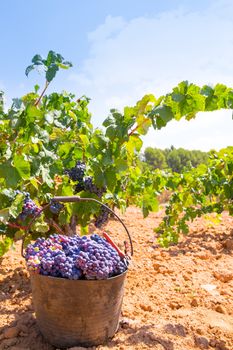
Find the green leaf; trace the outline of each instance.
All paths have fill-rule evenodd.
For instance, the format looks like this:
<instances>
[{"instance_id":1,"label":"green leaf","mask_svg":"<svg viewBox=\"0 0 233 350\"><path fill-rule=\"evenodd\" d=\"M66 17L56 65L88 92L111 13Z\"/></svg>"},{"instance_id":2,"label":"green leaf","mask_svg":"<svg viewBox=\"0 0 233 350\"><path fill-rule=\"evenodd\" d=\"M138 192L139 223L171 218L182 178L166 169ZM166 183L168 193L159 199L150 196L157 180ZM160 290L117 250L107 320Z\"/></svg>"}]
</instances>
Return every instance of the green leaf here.
<instances>
[{"instance_id":1,"label":"green leaf","mask_svg":"<svg viewBox=\"0 0 233 350\"><path fill-rule=\"evenodd\" d=\"M0 221L5 224L7 224L10 216L9 209L10 208L3 208L5 209L1 209L0 212Z\"/></svg>"},{"instance_id":2,"label":"green leaf","mask_svg":"<svg viewBox=\"0 0 233 350\"><path fill-rule=\"evenodd\" d=\"M107 187L110 191L113 191L114 187L115 189L116 183L116 172L115 168L111 167L112 168L108 168L105 172L106 181Z\"/></svg>"},{"instance_id":3,"label":"green leaf","mask_svg":"<svg viewBox=\"0 0 233 350\"><path fill-rule=\"evenodd\" d=\"M9 209L9 213L13 218L17 218L18 216L22 211L24 196L23 194L18 194L12 204Z\"/></svg>"},{"instance_id":4,"label":"green leaf","mask_svg":"<svg viewBox=\"0 0 233 350\"><path fill-rule=\"evenodd\" d=\"M36 232L43 233L45 233L49 231L49 225L45 222L41 222L35 221L32 226L32 230Z\"/></svg>"},{"instance_id":5,"label":"green leaf","mask_svg":"<svg viewBox=\"0 0 233 350\"><path fill-rule=\"evenodd\" d=\"M43 181L44 182L50 187L52 188L53 186L53 180L51 178L50 173L48 168L42 165L40 166L40 170Z\"/></svg>"},{"instance_id":6,"label":"green leaf","mask_svg":"<svg viewBox=\"0 0 233 350\"><path fill-rule=\"evenodd\" d=\"M50 50L48 53L47 58L45 64L47 67L51 66L53 64L57 61L57 55L54 51Z\"/></svg>"},{"instance_id":7,"label":"green leaf","mask_svg":"<svg viewBox=\"0 0 233 350\"><path fill-rule=\"evenodd\" d=\"M154 120L154 126L155 124L157 128L160 129L165 126L166 126L167 123L174 118L173 112L172 112L171 108L165 105L161 106L159 106L154 108L150 114L151 115L153 116Z\"/></svg>"},{"instance_id":8,"label":"green leaf","mask_svg":"<svg viewBox=\"0 0 233 350\"><path fill-rule=\"evenodd\" d=\"M126 143L126 147L128 151L130 154L134 154L136 150L138 152L140 151L143 144L142 140L141 139L138 135L131 135L129 138L129 140L127 144Z\"/></svg>"},{"instance_id":9,"label":"green leaf","mask_svg":"<svg viewBox=\"0 0 233 350\"><path fill-rule=\"evenodd\" d=\"M25 160L23 155L15 155L13 161L14 165L22 179L29 179L30 177L30 164L29 162Z\"/></svg>"},{"instance_id":10,"label":"green leaf","mask_svg":"<svg viewBox=\"0 0 233 350\"><path fill-rule=\"evenodd\" d=\"M81 236L87 235L88 233L88 226L81 226Z\"/></svg>"},{"instance_id":11,"label":"green leaf","mask_svg":"<svg viewBox=\"0 0 233 350\"><path fill-rule=\"evenodd\" d=\"M34 65L30 65L26 68L25 73L25 74L28 78L28 74L33 70L34 70L35 66Z\"/></svg>"},{"instance_id":12,"label":"green leaf","mask_svg":"<svg viewBox=\"0 0 233 350\"><path fill-rule=\"evenodd\" d=\"M74 214L72 209L72 205L70 204L66 204L64 208L59 214L58 220L60 225L64 225L70 222L71 218L72 215Z\"/></svg>"},{"instance_id":13,"label":"green leaf","mask_svg":"<svg viewBox=\"0 0 233 350\"><path fill-rule=\"evenodd\" d=\"M106 180L102 170L99 166L98 164L93 164L92 166L94 174L94 181L98 188L99 187L101 188L106 185Z\"/></svg>"},{"instance_id":14,"label":"green leaf","mask_svg":"<svg viewBox=\"0 0 233 350\"><path fill-rule=\"evenodd\" d=\"M83 147L85 147L86 148L89 144L90 142L88 137L86 137L88 136L84 134L80 134L79 137L82 143Z\"/></svg>"},{"instance_id":15,"label":"green leaf","mask_svg":"<svg viewBox=\"0 0 233 350\"><path fill-rule=\"evenodd\" d=\"M33 105L29 105L26 110L27 116L27 121L29 125L29 122L33 122L37 119L39 119L39 120L43 118L43 112L34 106Z\"/></svg>"},{"instance_id":16,"label":"green leaf","mask_svg":"<svg viewBox=\"0 0 233 350\"><path fill-rule=\"evenodd\" d=\"M117 174L119 172L126 171L128 168L128 163L126 159L118 158L117 160L116 158L115 165L116 170Z\"/></svg>"},{"instance_id":17,"label":"green leaf","mask_svg":"<svg viewBox=\"0 0 233 350\"><path fill-rule=\"evenodd\" d=\"M35 93L39 93L38 92L40 88L40 87L37 83L34 87L34 88Z\"/></svg>"},{"instance_id":18,"label":"green leaf","mask_svg":"<svg viewBox=\"0 0 233 350\"><path fill-rule=\"evenodd\" d=\"M59 68L64 69L68 69L73 66L71 62L67 61L62 62L64 63L58 63Z\"/></svg>"},{"instance_id":19,"label":"green leaf","mask_svg":"<svg viewBox=\"0 0 233 350\"><path fill-rule=\"evenodd\" d=\"M6 184L7 187L11 187L16 188L18 184L21 180L21 178L18 172L15 167L13 167L9 161L0 164L0 178L2 178L5 180Z\"/></svg>"},{"instance_id":20,"label":"green leaf","mask_svg":"<svg viewBox=\"0 0 233 350\"><path fill-rule=\"evenodd\" d=\"M2 256L9 250L13 243L13 239L9 237L6 237L0 240L0 256Z\"/></svg>"},{"instance_id":21,"label":"green leaf","mask_svg":"<svg viewBox=\"0 0 233 350\"><path fill-rule=\"evenodd\" d=\"M144 218L148 216L150 211L154 212L158 211L159 207L159 203L157 198L155 196L151 196L151 193L146 193L143 195L142 204L142 209Z\"/></svg>"},{"instance_id":22,"label":"green leaf","mask_svg":"<svg viewBox=\"0 0 233 350\"><path fill-rule=\"evenodd\" d=\"M56 74L59 69L57 65L58 64L51 64L46 72L46 79L48 83L49 81L49 83L53 80L56 75Z\"/></svg>"},{"instance_id":23,"label":"green leaf","mask_svg":"<svg viewBox=\"0 0 233 350\"><path fill-rule=\"evenodd\" d=\"M146 135L148 131L148 130L152 124L152 122L150 118L148 118L143 115L139 115L136 120L137 124L137 132L142 135Z\"/></svg>"},{"instance_id":24,"label":"green leaf","mask_svg":"<svg viewBox=\"0 0 233 350\"><path fill-rule=\"evenodd\" d=\"M35 63L33 64L38 65L43 64L43 60L41 56L38 54L36 54L32 59L32 63Z\"/></svg>"}]
</instances>

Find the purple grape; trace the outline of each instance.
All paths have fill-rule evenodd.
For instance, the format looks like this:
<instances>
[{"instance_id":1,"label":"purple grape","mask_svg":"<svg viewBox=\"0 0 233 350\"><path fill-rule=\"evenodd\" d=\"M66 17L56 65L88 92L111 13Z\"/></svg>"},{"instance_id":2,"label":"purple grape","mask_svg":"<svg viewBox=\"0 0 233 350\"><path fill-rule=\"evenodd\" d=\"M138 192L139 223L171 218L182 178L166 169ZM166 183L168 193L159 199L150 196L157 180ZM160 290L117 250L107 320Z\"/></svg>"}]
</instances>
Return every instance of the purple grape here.
<instances>
[{"instance_id":1,"label":"purple grape","mask_svg":"<svg viewBox=\"0 0 233 350\"><path fill-rule=\"evenodd\" d=\"M53 214L57 214L63 209L64 205L58 202L52 201L49 208L50 210Z\"/></svg>"},{"instance_id":2,"label":"purple grape","mask_svg":"<svg viewBox=\"0 0 233 350\"><path fill-rule=\"evenodd\" d=\"M86 170L86 166L84 162L78 161L76 164L76 166L70 169L66 169L65 171L65 175L66 173L72 181L75 181L82 182L83 180L84 175Z\"/></svg>"},{"instance_id":3,"label":"purple grape","mask_svg":"<svg viewBox=\"0 0 233 350\"><path fill-rule=\"evenodd\" d=\"M30 244L26 249L26 258L28 269L33 272L48 276L58 277L70 279L105 279L122 273L127 269L127 265L126 261L121 259L116 250L103 238L96 234L81 237L77 236L70 237L55 234L46 239L42 238L38 238L34 244Z\"/></svg>"},{"instance_id":4,"label":"purple grape","mask_svg":"<svg viewBox=\"0 0 233 350\"><path fill-rule=\"evenodd\" d=\"M23 211L19 214L18 219L22 221L26 220L29 217L33 217L41 212L41 208L38 207L35 203L30 197L30 194L27 192L22 192L18 190L16 190L15 193L16 195L21 194L25 195L24 196L24 200L22 210Z\"/></svg>"},{"instance_id":5,"label":"purple grape","mask_svg":"<svg viewBox=\"0 0 233 350\"><path fill-rule=\"evenodd\" d=\"M92 193L96 194L100 199L105 191L106 193L106 188L99 188L94 184L93 179L91 176L86 176L83 181L84 189L84 190L89 192Z\"/></svg>"},{"instance_id":6,"label":"purple grape","mask_svg":"<svg viewBox=\"0 0 233 350\"><path fill-rule=\"evenodd\" d=\"M101 228L103 224L107 222L108 220L109 215L109 211L105 206L101 206L100 214L97 217L94 223L94 224L97 228Z\"/></svg>"}]
</instances>

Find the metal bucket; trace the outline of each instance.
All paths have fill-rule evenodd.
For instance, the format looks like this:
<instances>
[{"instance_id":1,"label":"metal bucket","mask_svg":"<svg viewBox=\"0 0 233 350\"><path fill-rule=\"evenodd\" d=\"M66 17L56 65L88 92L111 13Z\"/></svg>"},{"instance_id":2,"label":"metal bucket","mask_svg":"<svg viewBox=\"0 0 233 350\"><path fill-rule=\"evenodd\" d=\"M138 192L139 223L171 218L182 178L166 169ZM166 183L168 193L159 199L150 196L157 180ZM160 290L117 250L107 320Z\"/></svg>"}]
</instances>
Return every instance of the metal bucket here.
<instances>
[{"instance_id":1,"label":"metal bucket","mask_svg":"<svg viewBox=\"0 0 233 350\"><path fill-rule=\"evenodd\" d=\"M104 343L116 333L118 327L124 291L124 284L127 272L126 271L120 275L104 280L72 280L41 275L31 273L32 298L36 314L37 323L41 332L48 342L59 348L66 348L80 345L87 347L99 345ZM82 198L75 196L70 197L55 197L54 200L62 202L72 202L92 200L104 206L116 216L126 230L129 239L131 250L131 257L133 254L133 249L131 237L124 223L115 212L97 200L90 198ZM23 257L25 257L23 250L25 237L29 233L30 227L38 215L36 215L32 220L23 239L21 252Z\"/></svg>"},{"instance_id":2,"label":"metal bucket","mask_svg":"<svg viewBox=\"0 0 233 350\"><path fill-rule=\"evenodd\" d=\"M120 314L122 305L126 272L115 277L104 280L71 280L46 276L35 274L31 274L32 295L38 325L41 332L48 342L57 347L61 348L65 348L79 345L88 347L102 344L106 342L109 338L113 337L118 328Z\"/></svg>"}]
</instances>

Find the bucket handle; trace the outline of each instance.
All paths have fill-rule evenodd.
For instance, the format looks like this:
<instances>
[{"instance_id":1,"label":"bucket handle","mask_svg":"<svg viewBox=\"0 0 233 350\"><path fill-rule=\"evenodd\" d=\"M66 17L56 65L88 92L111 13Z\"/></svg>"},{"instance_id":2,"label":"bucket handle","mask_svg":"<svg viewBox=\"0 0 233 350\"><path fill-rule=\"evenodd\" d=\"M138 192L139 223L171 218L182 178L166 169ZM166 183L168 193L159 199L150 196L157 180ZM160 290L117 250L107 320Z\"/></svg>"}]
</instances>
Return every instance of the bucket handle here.
<instances>
[{"instance_id":1,"label":"bucket handle","mask_svg":"<svg viewBox=\"0 0 233 350\"><path fill-rule=\"evenodd\" d=\"M120 217L111 209L105 204L93 198L84 198L77 196L56 196L51 199L51 201L58 202L74 202L91 201L95 202L104 207L115 216L122 225L124 228L127 234L130 244L130 253L132 257L133 255L133 248L132 239L128 230L126 226ZM25 258L24 249L24 244L26 236L27 236L32 225L38 216L40 216L41 212L48 208L50 206L51 202L42 207L44 208L34 216L27 227L26 231L22 239L21 251L21 255Z\"/></svg>"}]
</instances>

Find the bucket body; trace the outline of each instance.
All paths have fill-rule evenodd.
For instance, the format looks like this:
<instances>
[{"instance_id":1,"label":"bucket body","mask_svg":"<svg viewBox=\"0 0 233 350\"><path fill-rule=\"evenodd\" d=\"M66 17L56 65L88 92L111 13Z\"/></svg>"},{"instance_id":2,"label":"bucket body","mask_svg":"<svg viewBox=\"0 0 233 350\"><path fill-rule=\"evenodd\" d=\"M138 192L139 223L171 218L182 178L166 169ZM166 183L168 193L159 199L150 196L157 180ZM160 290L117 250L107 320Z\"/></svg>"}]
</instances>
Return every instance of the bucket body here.
<instances>
[{"instance_id":1,"label":"bucket body","mask_svg":"<svg viewBox=\"0 0 233 350\"><path fill-rule=\"evenodd\" d=\"M71 280L60 278L45 276L37 274L31 274L32 296L38 325L41 332L48 342L59 348L65 348L79 345L88 347L103 344L114 335L118 328L119 319L120 315L123 298L125 277L127 272L122 274L105 280Z\"/></svg>"}]
</instances>

